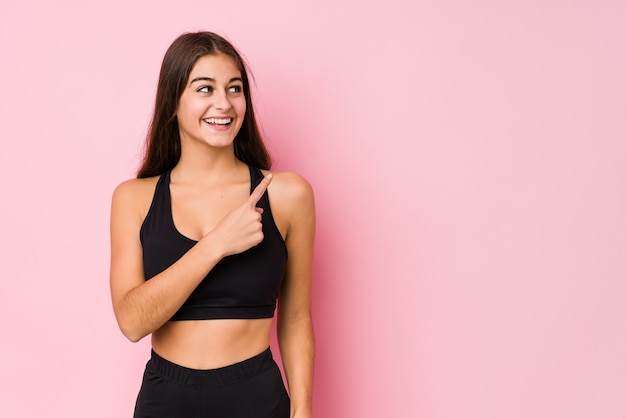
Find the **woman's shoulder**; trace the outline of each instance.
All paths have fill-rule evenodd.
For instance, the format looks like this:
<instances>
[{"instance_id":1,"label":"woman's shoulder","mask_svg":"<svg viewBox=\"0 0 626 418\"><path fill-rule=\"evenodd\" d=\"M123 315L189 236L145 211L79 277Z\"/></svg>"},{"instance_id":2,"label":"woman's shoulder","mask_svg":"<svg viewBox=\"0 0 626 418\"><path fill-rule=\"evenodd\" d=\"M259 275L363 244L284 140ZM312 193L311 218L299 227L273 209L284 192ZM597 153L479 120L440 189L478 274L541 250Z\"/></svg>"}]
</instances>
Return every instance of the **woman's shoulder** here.
<instances>
[{"instance_id":1,"label":"woman's shoulder","mask_svg":"<svg viewBox=\"0 0 626 418\"><path fill-rule=\"evenodd\" d=\"M154 187L155 188L160 176L154 176L156 177L140 178L134 178L126 180L121 183L115 188L114 192L114 196L119 195L125 196L130 195L130 196L139 194L140 195L150 191L154 191Z\"/></svg>"},{"instance_id":2,"label":"woman's shoulder","mask_svg":"<svg viewBox=\"0 0 626 418\"><path fill-rule=\"evenodd\" d=\"M159 177L158 175L154 177L142 178L135 178L127 180L119 184L114 190L112 199L114 206L122 206L128 208L135 208L144 212L145 207L150 205Z\"/></svg>"},{"instance_id":3,"label":"woman's shoulder","mask_svg":"<svg viewBox=\"0 0 626 418\"><path fill-rule=\"evenodd\" d=\"M283 226L283 230L289 230L292 228L284 225L293 225L302 222L302 218L306 219L310 219L314 218L315 208L313 187L303 176L293 172L285 172L263 171L265 175L271 173L273 177L268 189L269 196L274 217L278 224Z\"/></svg>"},{"instance_id":4,"label":"woman's shoulder","mask_svg":"<svg viewBox=\"0 0 626 418\"><path fill-rule=\"evenodd\" d=\"M313 189L310 183L302 176L293 172L277 172L263 171L266 175L271 173L273 177L268 187L268 192L273 216L277 226L288 244L290 252L297 248L302 248L300 244L308 242L314 233L315 223L315 206Z\"/></svg>"},{"instance_id":5,"label":"woman's shoulder","mask_svg":"<svg viewBox=\"0 0 626 418\"><path fill-rule=\"evenodd\" d=\"M313 189L309 181L299 174L294 172L284 171L283 172L262 170L263 174L266 175L271 173L273 178L269 188L272 190L273 194L277 194L286 199L298 201L302 199L313 199Z\"/></svg>"}]
</instances>

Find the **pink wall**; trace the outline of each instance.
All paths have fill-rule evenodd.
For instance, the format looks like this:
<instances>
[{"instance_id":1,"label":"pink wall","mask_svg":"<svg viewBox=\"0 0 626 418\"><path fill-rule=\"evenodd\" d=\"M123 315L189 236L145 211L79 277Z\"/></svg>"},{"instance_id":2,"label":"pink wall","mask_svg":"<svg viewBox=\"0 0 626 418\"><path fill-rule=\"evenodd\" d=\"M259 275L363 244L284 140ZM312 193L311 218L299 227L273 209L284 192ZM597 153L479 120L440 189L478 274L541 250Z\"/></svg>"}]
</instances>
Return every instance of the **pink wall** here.
<instances>
[{"instance_id":1,"label":"pink wall","mask_svg":"<svg viewBox=\"0 0 626 418\"><path fill-rule=\"evenodd\" d=\"M149 349L147 341L129 344L116 329L108 294L108 223L110 194L117 183L133 175L149 118L160 60L169 43L182 31L208 29L225 34L245 53L256 75L260 115L279 169L297 170L316 187L319 220L314 301L318 348L315 400L317 418L414 417L439 418L626 417L626 164L626 32L623 28L626 3L617 0L543 1L278 1L110 1L97 8L85 2L2 0L0 6L1 235L0 290L1 342L0 417L129 417Z\"/></svg>"}]
</instances>

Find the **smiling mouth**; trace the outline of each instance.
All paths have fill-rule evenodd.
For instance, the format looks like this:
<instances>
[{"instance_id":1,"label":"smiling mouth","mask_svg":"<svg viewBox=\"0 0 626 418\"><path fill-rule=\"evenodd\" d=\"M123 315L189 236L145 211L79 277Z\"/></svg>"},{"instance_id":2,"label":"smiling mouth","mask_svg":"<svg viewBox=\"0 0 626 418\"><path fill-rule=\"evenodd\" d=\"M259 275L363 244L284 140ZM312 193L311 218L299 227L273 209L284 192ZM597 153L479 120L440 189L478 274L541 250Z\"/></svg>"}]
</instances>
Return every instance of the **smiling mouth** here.
<instances>
[{"instance_id":1,"label":"smiling mouth","mask_svg":"<svg viewBox=\"0 0 626 418\"><path fill-rule=\"evenodd\" d=\"M203 121L211 125L224 126L230 125L234 119L230 118L205 118L207 119L203 119Z\"/></svg>"}]
</instances>

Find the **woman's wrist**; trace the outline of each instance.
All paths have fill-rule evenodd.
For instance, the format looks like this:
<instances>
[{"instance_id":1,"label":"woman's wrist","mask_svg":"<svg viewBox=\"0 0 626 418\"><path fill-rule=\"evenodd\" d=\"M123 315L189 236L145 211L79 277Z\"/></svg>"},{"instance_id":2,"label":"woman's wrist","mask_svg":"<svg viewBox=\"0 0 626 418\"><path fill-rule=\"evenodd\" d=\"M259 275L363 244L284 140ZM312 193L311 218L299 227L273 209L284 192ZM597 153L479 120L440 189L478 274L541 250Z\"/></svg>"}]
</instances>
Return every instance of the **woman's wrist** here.
<instances>
[{"instance_id":1,"label":"woman's wrist","mask_svg":"<svg viewBox=\"0 0 626 418\"><path fill-rule=\"evenodd\" d=\"M198 241L196 245L200 251L204 254L207 259L218 261L225 257L226 254L221 241L215 237L213 233L209 233L203 237Z\"/></svg>"}]
</instances>

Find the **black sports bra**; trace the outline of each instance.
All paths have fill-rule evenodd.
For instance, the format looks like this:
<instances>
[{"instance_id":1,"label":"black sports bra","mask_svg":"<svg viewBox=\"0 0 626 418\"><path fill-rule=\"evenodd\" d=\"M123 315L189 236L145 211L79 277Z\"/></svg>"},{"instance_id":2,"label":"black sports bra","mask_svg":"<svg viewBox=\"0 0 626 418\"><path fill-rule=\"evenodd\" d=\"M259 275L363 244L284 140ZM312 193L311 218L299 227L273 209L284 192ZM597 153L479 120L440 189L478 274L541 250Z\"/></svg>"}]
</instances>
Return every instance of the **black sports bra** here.
<instances>
[{"instance_id":1,"label":"black sports bra","mask_svg":"<svg viewBox=\"0 0 626 418\"><path fill-rule=\"evenodd\" d=\"M285 243L273 220L267 190L256 205L263 208L262 223L264 238L261 243L242 253L229 256L219 261L192 293L187 300L170 320L235 319L271 318L274 314L278 292L286 270L287 250ZM158 180L151 206L140 230L140 238L143 248L144 277L148 280L169 267L195 245L196 241L182 235L175 227L172 216L170 189L170 171L166 171ZM250 166L251 185L250 191L254 190L264 176L259 169Z\"/></svg>"}]
</instances>

